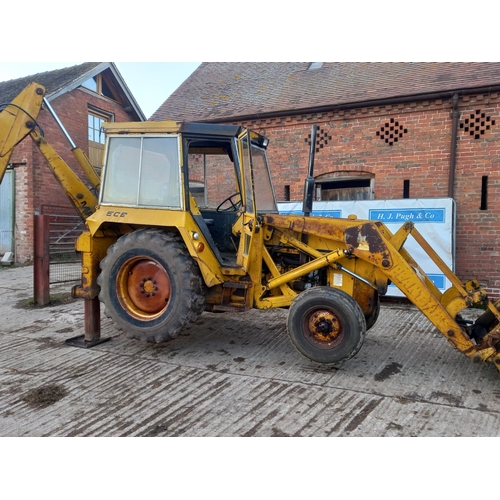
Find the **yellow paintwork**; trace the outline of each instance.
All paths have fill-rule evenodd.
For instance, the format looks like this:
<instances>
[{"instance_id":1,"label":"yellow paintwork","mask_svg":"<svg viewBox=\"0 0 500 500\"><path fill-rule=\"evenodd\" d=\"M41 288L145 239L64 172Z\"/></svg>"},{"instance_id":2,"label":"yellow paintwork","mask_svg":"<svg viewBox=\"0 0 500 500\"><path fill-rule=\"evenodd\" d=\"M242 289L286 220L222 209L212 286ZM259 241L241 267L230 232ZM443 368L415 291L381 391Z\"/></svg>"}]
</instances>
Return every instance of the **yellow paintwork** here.
<instances>
[{"instance_id":1,"label":"yellow paintwork","mask_svg":"<svg viewBox=\"0 0 500 500\"><path fill-rule=\"evenodd\" d=\"M13 150L17 144L23 140L30 132L34 125L33 120L37 119L42 105L45 88L37 83L31 83L12 101L11 105L6 106L0 113L0 184L2 180Z\"/></svg>"},{"instance_id":2,"label":"yellow paintwork","mask_svg":"<svg viewBox=\"0 0 500 500\"><path fill-rule=\"evenodd\" d=\"M73 287L72 292L73 297L83 298L92 300L98 296L99 290L97 283L97 277L100 272L100 262L106 255L107 250L112 244L116 242L118 235L111 236L105 235L101 232L92 235L89 231L85 231L78 237L75 247L76 251L81 253L82 271L82 280L80 285Z\"/></svg>"},{"instance_id":3,"label":"yellow paintwork","mask_svg":"<svg viewBox=\"0 0 500 500\"><path fill-rule=\"evenodd\" d=\"M217 259L205 238L198 228L191 214L185 211L119 206L99 206L98 210L88 218L86 222L92 236L103 227L124 224L134 228L151 227L162 227L172 230L178 230L182 237L191 256L197 261L207 286L212 286L224 281L224 277ZM198 250L198 243L203 243L203 251ZM198 240L193 239L194 233L198 233Z\"/></svg>"},{"instance_id":4,"label":"yellow paintwork","mask_svg":"<svg viewBox=\"0 0 500 500\"><path fill-rule=\"evenodd\" d=\"M149 133L179 133L182 122L168 121L159 122L148 121L144 122L104 122L102 126L106 134L119 134L138 133L142 134Z\"/></svg>"},{"instance_id":5,"label":"yellow paintwork","mask_svg":"<svg viewBox=\"0 0 500 500\"><path fill-rule=\"evenodd\" d=\"M33 82L26 87L0 114L0 183L10 159L14 147L27 136L30 135L32 139L46 159L48 165L57 181L65 192L79 214L84 220L94 211L97 204L97 198L41 135L34 122L38 117L43 101L45 90L43 86ZM84 160L80 154L80 162Z\"/></svg>"}]
</instances>

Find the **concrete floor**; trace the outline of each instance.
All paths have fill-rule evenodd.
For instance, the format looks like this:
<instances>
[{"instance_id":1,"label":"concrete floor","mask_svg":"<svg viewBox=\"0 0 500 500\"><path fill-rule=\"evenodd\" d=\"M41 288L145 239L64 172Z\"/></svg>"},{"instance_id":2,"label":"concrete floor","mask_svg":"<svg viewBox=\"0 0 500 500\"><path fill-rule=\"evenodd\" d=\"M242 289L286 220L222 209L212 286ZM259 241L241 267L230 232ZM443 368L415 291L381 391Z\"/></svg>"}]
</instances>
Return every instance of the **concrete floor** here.
<instances>
[{"instance_id":1,"label":"concrete floor","mask_svg":"<svg viewBox=\"0 0 500 500\"><path fill-rule=\"evenodd\" d=\"M361 351L339 369L321 367L310 362L295 351L286 333L286 310L252 311L240 314L203 314L194 327L174 341L161 345L151 345L128 339L103 318L101 335L112 339L91 349L80 349L66 345L64 340L83 333L83 301L59 300L44 309L27 305L32 296L32 267L0 268L0 436L500 436L500 374L492 364L474 364L453 348L416 308L405 304L383 303L379 320L368 333ZM56 300L68 295L71 285L66 283L51 290Z\"/></svg>"}]
</instances>

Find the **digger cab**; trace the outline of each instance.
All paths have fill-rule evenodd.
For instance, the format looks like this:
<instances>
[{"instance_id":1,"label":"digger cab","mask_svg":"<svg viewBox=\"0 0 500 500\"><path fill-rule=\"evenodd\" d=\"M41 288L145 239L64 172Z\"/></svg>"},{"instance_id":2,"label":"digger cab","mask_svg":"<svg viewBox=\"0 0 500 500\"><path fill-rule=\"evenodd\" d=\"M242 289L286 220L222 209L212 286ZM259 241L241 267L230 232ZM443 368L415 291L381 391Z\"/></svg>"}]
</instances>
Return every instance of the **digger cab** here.
<instances>
[{"instance_id":1,"label":"digger cab","mask_svg":"<svg viewBox=\"0 0 500 500\"><path fill-rule=\"evenodd\" d=\"M223 280L220 272L215 272L214 268L247 270L252 236L258 227L259 214L278 213L266 155L267 138L239 126L172 122L148 122L140 124L128 123L105 123L107 139L98 211L88 221L90 228L120 224L139 226L143 225L175 228L180 231L190 248L191 255L210 271L204 273L208 284L215 280L207 274L219 275L219 283Z\"/></svg>"}]
</instances>

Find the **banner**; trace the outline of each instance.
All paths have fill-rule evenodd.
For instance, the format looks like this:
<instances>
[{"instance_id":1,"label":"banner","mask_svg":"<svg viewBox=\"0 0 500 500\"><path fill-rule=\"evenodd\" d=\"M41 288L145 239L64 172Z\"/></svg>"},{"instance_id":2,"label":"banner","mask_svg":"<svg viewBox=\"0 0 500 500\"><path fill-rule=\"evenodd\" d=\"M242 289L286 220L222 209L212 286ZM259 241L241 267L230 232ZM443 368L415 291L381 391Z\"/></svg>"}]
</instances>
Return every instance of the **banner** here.
<instances>
[{"instance_id":1,"label":"banner","mask_svg":"<svg viewBox=\"0 0 500 500\"><path fill-rule=\"evenodd\" d=\"M453 198L430 198L425 199L368 200L346 201L328 201L314 202L311 215L339 218L346 218L351 214L355 214L358 219L380 221L387 225L388 229L394 233L407 221L413 222L419 231L450 269L454 271L455 263L455 204ZM439 289L442 293L451 286L450 282L410 235L405 243L404 247ZM302 202L278 203L278 209L280 213L302 215ZM395 285L391 284L387 292L388 296L404 296Z\"/></svg>"}]
</instances>

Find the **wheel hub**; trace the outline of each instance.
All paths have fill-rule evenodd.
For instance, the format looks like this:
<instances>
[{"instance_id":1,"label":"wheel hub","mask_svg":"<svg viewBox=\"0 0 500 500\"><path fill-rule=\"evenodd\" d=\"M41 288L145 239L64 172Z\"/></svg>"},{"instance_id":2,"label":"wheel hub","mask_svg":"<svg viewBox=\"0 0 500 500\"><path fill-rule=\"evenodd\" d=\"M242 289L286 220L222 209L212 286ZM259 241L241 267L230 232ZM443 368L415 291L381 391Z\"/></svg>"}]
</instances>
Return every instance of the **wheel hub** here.
<instances>
[{"instance_id":1,"label":"wheel hub","mask_svg":"<svg viewBox=\"0 0 500 500\"><path fill-rule=\"evenodd\" d=\"M147 315L147 316L159 314L166 306L170 298L171 290L170 280L164 268L155 261L150 259L140 258L128 263L126 267L126 274L122 298L128 306L129 311L138 316Z\"/></svg>"},{"instance_id":2,"label":"wheel hub","mask_svg":"<svg viewBox=\"0 0 500 500\"><path fill-rule=\"evenodd\" d=\"M339 319L332 311L326 310L317 310L310 315L308 321L308 329L310 342L322 348L330 348L334 344L341 340L342 329Z\"/></svg>"}]
</instances>

